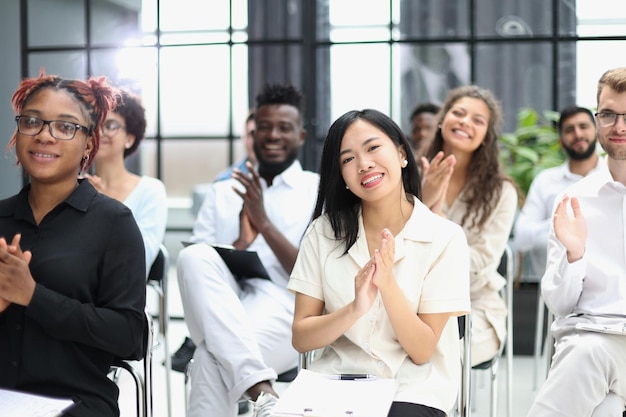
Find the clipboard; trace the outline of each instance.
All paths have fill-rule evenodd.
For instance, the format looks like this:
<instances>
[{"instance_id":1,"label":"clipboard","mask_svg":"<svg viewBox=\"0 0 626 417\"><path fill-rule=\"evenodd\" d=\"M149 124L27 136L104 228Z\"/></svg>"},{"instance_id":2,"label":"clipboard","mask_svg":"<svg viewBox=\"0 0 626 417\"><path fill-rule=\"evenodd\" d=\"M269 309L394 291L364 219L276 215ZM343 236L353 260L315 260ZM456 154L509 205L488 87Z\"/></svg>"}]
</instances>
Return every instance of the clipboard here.
<instances>
[{"instance_id":1,"label":"clipboard","mask_svg":"<svg viewBox=\"0 0 626 417\"><path fill-rule=\"evenodd\" d=\"M57 417L62 416L71 408L76 404L70 399L63 399L55 398L18 391L0 388L0 416L23 417Z\"/></svg>"},{"instance_id":2,"label":"clipboard","mask_svg":"<svg viewBox=\"0 0 626 417\"><path fill-rule=\"evenodd\" d=\"M238 281L248 278L259 278L271 280L269 275L258 255L256 251L252 251L236 249L232 246L213 244L209 244L214 248L224 261L229 269ZM182 243L185 247L195 243L183 241Z\"/></svg>"}]
</instances>

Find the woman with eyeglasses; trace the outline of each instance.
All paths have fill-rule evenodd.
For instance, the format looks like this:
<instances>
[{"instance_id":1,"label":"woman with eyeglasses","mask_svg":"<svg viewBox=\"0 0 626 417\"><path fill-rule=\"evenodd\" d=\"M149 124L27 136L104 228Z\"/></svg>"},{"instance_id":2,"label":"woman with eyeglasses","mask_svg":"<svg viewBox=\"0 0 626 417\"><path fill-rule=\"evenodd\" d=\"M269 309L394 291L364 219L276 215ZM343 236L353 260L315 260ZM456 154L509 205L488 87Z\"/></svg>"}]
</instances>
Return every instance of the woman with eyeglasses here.
<instances>
[{"instance_id":1,"label":"woman with eyeglasses","mask_svg":"<svg viewBox=\"0 0 626 417\"><path fill-rule=\"evenodd\" d=\"M116 101L116 105L113 111L109 112L106 119L102 125L100 147L94 161L95 171L94 175L85 174L94 187L100 192L123 203L131 209L144 239L146 267L148 273L157 255L165 234L167 218L166 190L164 184L159 180L153 177L136 175L128 170L125 164L125 159L135 153L145 135L146 125L145 110L138 96L127 91L121 89Z\"/></svg>"},{"instance_id":2,"label":"woman with eyeglasses","mask_svg":"<svg viewBox=\"0 0 626 417\"><path fill-rule=\"evenodd\" d=\"M51 397L71 399L75 404L66 414L77 417L119 417L117 385L106 376L115 357L143 357L143 336L146 328L145 309L145 269L143 240L131 211L118 201L98 193L88 180L78 178L79 171L88 169L99 147L102 125L115 101L115 90L109 86L104 78L91 78L86 81L65 79L42 72L38 77L24 79L11 99L16 115L17 127L7 147L15 150L17 161L30 180L18 194L0 202L0 387Z\"/></svg>"}]
</instances>

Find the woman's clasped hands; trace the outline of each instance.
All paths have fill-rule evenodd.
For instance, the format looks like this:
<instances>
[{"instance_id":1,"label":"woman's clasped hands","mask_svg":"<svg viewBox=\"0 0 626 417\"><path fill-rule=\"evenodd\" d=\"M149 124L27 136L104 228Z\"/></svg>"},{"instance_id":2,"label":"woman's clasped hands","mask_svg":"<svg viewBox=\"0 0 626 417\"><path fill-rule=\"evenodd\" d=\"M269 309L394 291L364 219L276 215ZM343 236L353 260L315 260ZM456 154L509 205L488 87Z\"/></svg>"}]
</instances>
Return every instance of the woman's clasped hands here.
<instances>
[{"instance_id":1,"label":"woman's clasped hands","mask_svg":"<svg viewBox=\"0 0 626 417\"><path fill-rule=\"evenodd\" d=\"M395 284L395 279L392 270L395 253L395 242L393 234L386 227L381 234L381 238L380 247L375 249L372 257L361 269L355 277L355 298L354 303L356 311L364 315L372 306L379 291L384 291L391 284Z\"/></svg>"}]
</instances>

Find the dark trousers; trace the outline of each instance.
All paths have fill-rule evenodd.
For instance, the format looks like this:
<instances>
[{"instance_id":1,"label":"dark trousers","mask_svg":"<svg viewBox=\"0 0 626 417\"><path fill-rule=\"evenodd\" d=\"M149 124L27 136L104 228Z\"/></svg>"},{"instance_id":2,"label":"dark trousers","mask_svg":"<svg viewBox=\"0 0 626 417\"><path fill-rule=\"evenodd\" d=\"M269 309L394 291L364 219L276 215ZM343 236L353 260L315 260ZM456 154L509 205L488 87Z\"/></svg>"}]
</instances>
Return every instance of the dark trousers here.
<instances>
[{"instance_id":1,"label":"dark trousers","mask_svg":"<svg viewBox=\"0 0 626 417\"><path fill-rule=\"evenodd\" d=\"M387 417L445 417L446 414L441 410L418 404L403 402L393 402Z\"/></svg>"}]
</instances>

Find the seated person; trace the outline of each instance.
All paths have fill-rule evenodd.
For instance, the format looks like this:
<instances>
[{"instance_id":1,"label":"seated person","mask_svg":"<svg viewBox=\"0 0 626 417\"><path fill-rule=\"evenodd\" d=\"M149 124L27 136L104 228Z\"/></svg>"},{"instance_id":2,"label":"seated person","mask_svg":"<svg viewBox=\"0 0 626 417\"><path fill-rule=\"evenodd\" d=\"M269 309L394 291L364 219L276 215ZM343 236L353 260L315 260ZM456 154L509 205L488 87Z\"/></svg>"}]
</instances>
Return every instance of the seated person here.
<instances>
[{"instance_id":1,"label":"seated person","mask_svg":"<svg viewBox=\"0 0 626 417\"><path fill-rule=\"evenodd\" d=\"M305 138L303 126L303 94L292 85L267 85L256 98L256 129L254 137L254 150L258 160L258 170L248 162L249 175L234 169L232 179L216 182L209 190L194 226L191 240L196 243L185 248L180 252L177 263L177 273L185 319L191 338L196 346L191 374L191 387L187 413L188 417L221 416L235 416L238 410L237 402L245 397L255 401L255 411L260 417L278 396L271 386L277 375L298 366L298 354L289 343L293 313L293 295L285 288L297 254L299 243L312 213L319 176L303 169L296 157ZM213 247L212 242L257 252L271 279L253 278L237 279Z\"/></svg>"},{"instance_id":2,"label":"seated person","mask_svg":"<svg viewBox=\"0 0 626 417\"><path fill-rule=\"evenodd\" d=\"M506 334L507 307L499 292L507 282L497 271L508 241L518 205L518 189L512 179L506 176L499 161L498 140L502 123L502 113L499 103L491 91L475 86L462 86L451 91L439 114L439 128L426 158L422 158L425 172L423 194L423 202L436 213L462 226L465 232L470 250L470 290L472 307L471 346L472 366L491 360L501 350Z\"/></svg>"},{"instance_id":3,"label":"seated person","mask_svg":"<svg viewBox=\"0 0 626 417\"><path fill-rule=\"evenodd\" d=\"M65 79L42 73L38 77L24 79L13 96L12 103L17 116L17 127L8 147L15 147L18 162L31 180L16 196L0 201L0 361L0 387L53 397L73 399L76 404L67 414L74 417L119 417L118 386L106 376L115 357L142 357L145 322L145 268L143 239L130 210L118 201L98 193L88 180L77 177L89 167L98 149L102 125L114 103L114 90L101 78L92 78L86 81Z\"/></svg>"},{"instance_id":4,"label":"seated person","mask_svg":"<svg viewBox=\"0 0 626 417\"><path fill-rule=\"evenodd\" d=\"M513 243L516 250L525 254L523 277L534 282L539 281L545 270L547 240L556 196L566 188L606 164L596 151L596 128L594 116L588 109L574 106L563 110L558 121L559 143L567 155L567 160L560 166L546 169L537 174L531 184L522 209L515 222Z\"/></svg>"},{"instance_id":5,"label":"seated person","mask_svg":"<svg viewBox=\"0 0 626 417\"><path fill-rule=\"evenodd\" d=\"M324 373L364 373L397 380L399 387L388 416L446 416L455 404L461 374L459 332L456 316L469 313L469 257L466 239L460 226L433 213L419 200L420 182L417 166L408 141L398 126L387 116L375 110L349 111L335 121L329 129L322 153L320 187L313 220L305 235L288 286L296 295L293 329L293 345L300 353L325 348L309 368Z\"/></svg>"},{"instance_id":6,"label":"seated person","mask_svg":"<svg viewBox=\"0 0 626 417\"><path fill-rule=\"evenodd\" d=\"M122 90L117 98L115 109L109 113L102 127L100 148L95 157L95 175L85 175L98 191L122 202L131 209L144 239L146 262L146 270L149 271L157 256L164 238L167 222L168 208L166 202L167 198L165 186L160 180L147 176L140 176L128 171L125 165L125 159L136 152L145 135L146 124L145 111L138 96Z\"/></svg>"},{"instance_id":7,"label":"seated person","mask_svg":"<svg viewBox=\"0 0 626 417\"><path fill-rule=\"evenodd\" d=\"M418 162L422 156L426 154L433 140L438 127L438 121L437 117L440 107L432 103L421 103L412 112L410 118L410 138L413 151Z\"/></svg>"},{"instance_id":8,"label":"seated person","mask_svg":"<svg viewBox=\"0 0 626 417\"><path fill-rule=\"evenodd\" d=\"M624 221L626 192L626 67L606 71L600 78L597 89L598 109L596 116L598 127L598 141L607 154L606 167L587 176L568 188L558 197L548 241L548 258L546 270L541 282L542 295L548 308L555 316L551 331L555 339L555 351L547 378L541 387L528 413L528 417L590 416L617 417L623 414L626 394L626 334L614 334L576 328L580 326L617 326L623 330L626 322L626 243Z\"/></svg>"}]
</instances>

